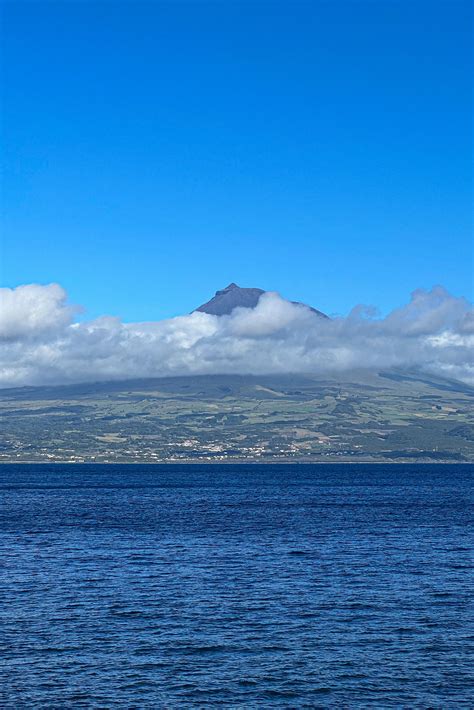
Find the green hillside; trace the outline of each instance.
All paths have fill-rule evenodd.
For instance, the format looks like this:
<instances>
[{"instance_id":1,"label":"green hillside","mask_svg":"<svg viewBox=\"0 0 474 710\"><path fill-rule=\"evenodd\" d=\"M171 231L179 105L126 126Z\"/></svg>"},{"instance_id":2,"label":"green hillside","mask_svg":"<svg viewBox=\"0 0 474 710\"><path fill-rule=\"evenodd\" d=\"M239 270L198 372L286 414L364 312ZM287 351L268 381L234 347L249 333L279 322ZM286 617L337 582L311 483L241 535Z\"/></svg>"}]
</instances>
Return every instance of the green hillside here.
<instances>
[{"instance_id":1,"label":"green hillside","mask_svg":"<svg viewBox=\"0 0 474 710\"><path fill-rule=\"evenodd\" d=\"M326 380L310 376L207 376L138 380L122 382L51 387L29 387L0 391L0 414L1 420L0 461L50 461L141 462L179 461L309 461L314 462L349 461L474 461L474 388L459 383L426 375L391 371L372 374L361 372Z\"/></svg>"}]
</instances>

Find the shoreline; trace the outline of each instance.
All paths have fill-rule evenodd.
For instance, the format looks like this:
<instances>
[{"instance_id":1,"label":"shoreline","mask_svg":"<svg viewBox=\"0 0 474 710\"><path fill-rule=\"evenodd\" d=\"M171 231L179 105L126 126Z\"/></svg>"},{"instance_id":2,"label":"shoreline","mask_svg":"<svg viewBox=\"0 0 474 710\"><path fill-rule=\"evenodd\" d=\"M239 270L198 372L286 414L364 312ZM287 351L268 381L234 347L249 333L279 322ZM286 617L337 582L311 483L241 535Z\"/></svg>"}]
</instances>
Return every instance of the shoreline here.
<instances>
[{"instance_id":1,"label":"shoreline","mask_svg":"<svg viewBox=\"0 0 474 710\"><path fill-rule=\"evenodd\" d=\"M47 461L30 460L0 461L0 466L17 465L57 465L118 466L138 466L164 466L187 465L215 466L219 465L260 466L277 465L308 466L321 465L325 466L338 465L409 465L474 465L474 461L444 460L427 460L415 461L411 459L403 459L401 460L389 460L385 461L363 460L356 461L352 460L330 461L261 461L255 460L251 461L235 460L218 461L214 460L204 461L200 460L166 461L74 461L63 460Z\"/></svg>"}]
</instances>

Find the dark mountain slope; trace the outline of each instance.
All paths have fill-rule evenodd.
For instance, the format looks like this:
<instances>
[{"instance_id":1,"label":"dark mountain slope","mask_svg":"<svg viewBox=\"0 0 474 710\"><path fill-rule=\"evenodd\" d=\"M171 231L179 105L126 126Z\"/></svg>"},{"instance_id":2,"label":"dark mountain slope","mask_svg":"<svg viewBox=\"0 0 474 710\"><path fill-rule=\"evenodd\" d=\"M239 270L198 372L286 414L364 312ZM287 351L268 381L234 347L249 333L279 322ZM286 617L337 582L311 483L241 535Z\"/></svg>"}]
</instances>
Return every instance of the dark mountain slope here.
<instances>
[{"instance_id":1,"label":"dark mountain slope","mask_svg":"<svg viewBox=\"0 0 474 710\"><path fill-rule=\"evenodd\" d=\"M217 291L215 295L211 300L194 310L220 316L230 314L236 307L253 308L257 306L260 296L267 292L258 288L240 288L236 283L231 283L224 289ZM328 318L325 314L305 304L292 301L296 305L302 305L324 318Z\"/></svg>"}]
</instances>

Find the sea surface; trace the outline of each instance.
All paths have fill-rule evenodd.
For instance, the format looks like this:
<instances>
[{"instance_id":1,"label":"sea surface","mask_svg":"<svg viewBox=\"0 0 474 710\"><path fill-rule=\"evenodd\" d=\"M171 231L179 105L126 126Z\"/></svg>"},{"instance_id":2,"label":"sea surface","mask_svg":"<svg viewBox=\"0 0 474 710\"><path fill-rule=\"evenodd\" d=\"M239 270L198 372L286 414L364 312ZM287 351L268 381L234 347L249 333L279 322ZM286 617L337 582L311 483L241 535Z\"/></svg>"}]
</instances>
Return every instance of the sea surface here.
<instances>
[{"instance_id":1,"label":"sea surface","mask_svg":"<svg viewBox=\"0 0 474 710\"><path fill-rule=\"evenodd\" d=\"M0 708L274 708L473 708L473 500L474 466L466 465L105 465L4 465L0 467Z\"/></svg>"}]
</instances>

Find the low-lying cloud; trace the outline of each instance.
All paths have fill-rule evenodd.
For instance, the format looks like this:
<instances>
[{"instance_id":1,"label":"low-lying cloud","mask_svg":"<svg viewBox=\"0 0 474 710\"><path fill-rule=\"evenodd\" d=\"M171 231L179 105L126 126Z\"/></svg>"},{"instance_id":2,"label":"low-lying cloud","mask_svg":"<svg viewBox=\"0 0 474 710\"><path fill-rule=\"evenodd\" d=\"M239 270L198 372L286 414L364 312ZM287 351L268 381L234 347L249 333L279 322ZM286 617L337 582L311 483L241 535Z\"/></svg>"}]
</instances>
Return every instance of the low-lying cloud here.
<instances>
[{"instance_id":1,"label":"low-lying cloud","mask_svg":"<svg viewBox=\"0 0 474 710\"><path fill-rule=\"evenodd\" d=\"M107 316L83 322L74 322L76 310L68 304L66 291L57 284L43 285L31 284L12 289L0 289L0 386L6 387L194 374L336 373L350 369L414 368L474 384L474 318L472 306L465 299L452 296L442 287L415 291L407 304L378 319L371 308L357 306L347 317L328 320L321 318L305 307L288 302L275 293L264 293L255 309L237 308L228 316L215 316L200 312L156 322L126 323L115 317Z\"/></svg>"}]
</instances>

